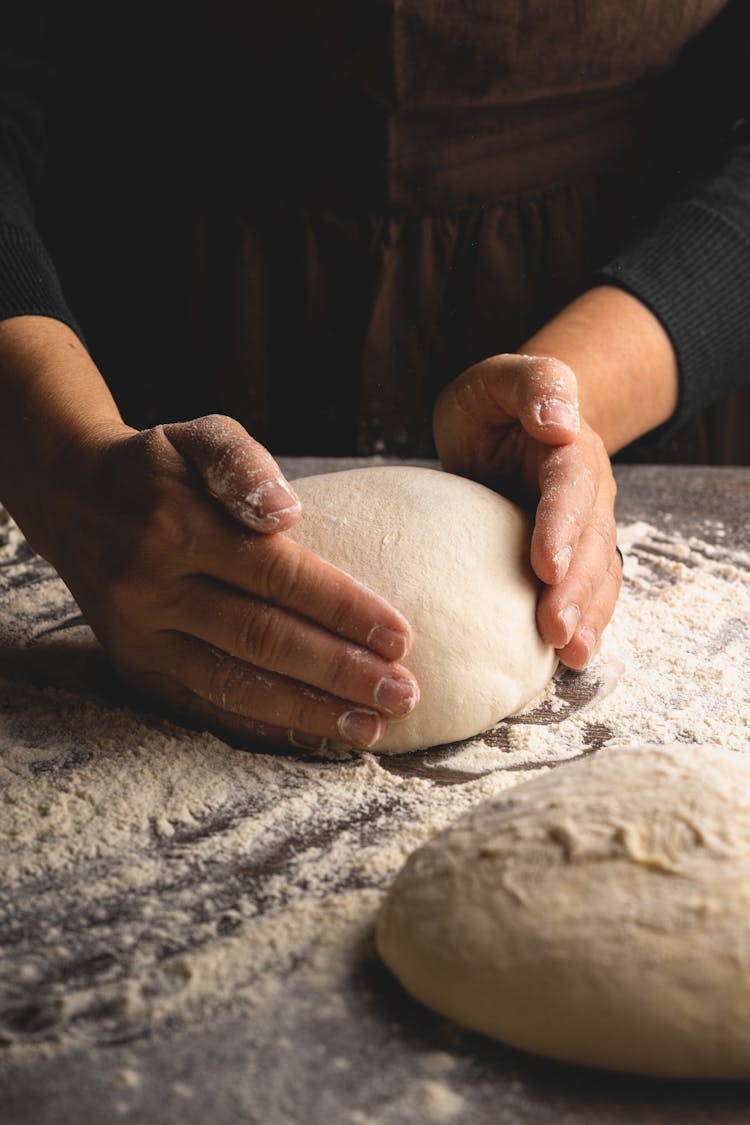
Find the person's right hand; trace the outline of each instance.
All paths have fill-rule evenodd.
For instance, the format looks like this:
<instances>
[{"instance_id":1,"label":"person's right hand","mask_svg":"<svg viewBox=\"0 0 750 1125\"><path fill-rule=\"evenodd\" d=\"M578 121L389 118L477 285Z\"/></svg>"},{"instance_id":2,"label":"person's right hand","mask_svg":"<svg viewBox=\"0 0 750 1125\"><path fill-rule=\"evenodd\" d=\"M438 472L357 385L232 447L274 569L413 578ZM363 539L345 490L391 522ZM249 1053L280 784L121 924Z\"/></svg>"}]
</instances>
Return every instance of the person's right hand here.
<instances>
[{"instance_id":1,"label":"person's right hand","mask_svg":"<svg viewBox=\"0 0 750 1125\"><path fill-rule=\"evenodd\" d=\"M50 504L42 549L64 579L120 675L138 689L167 703L171 711L191 721L263 740L321 749L327 742L366 749L382 737L387 720L407 715L420 697L413 675L400 664L412 639L405 618L381 598L282 533L299 519L300 504L272 457L231 418L212 416L138 432L125 427L93 438L85 454L67 452L62 473L65 502Z\"/></svg>"}]
</instances>

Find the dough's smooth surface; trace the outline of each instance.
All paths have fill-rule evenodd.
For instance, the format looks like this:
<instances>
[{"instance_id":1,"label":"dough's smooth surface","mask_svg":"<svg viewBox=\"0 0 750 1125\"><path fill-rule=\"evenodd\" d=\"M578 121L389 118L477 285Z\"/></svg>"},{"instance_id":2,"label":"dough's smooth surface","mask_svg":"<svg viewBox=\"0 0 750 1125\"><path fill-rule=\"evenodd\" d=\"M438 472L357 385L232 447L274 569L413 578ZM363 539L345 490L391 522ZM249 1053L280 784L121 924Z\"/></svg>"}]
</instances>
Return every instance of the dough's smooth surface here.
<instances>
[{"instance_id":1,"label":"dough's smooth surface","mask_svg":"<svg viewBox=\"0 0 750 1125\"><path fill-rule=\"evenodd\" d=\"M570 1062L657 1076L727 1078L750 1078L750 763L737 752L683 744L670 747L616 748L559 768L480 805L411 856L393 886L378 919L377 940L381 956L413 997L463 1025L526 1050Z\"/></svg>"},{"instance_id":2,"label":"dough's smooth surface","mask_svg":"<svg viewBox=\"0 0 750 1125\"><path fill-rule=\"evenodd\" d=\"M403 663L415 673L421 689L420 703L406 719L390 722L385 737L372 748L376 752L405 752L468 738L487 729L506 716L521 709L543 690L557 665L554 650L540 640L534 619L539 586L530 568L527 518L515 505L480 484L434 469L395 466L359 469L298 479L294 483L304 511L291 536L383 596L410 621L415 642Z\"/></svg>"}]
</instances>

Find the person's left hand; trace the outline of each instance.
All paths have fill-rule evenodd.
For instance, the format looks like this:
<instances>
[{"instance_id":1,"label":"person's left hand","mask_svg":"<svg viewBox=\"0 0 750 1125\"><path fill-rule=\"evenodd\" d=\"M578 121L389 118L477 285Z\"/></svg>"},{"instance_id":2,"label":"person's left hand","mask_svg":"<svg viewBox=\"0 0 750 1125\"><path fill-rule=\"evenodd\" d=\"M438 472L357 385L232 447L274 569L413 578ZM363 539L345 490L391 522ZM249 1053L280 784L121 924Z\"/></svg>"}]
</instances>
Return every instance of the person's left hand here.
<instances>
[{"instance_id":1,"label":"person's left hand","mask_svg":"<svg viewBox=\"0 0 750 1125\"><path fill-rule=\"evenodd\" d=\"M518 355L498 355L472 366L444 389L436 404L433 423L437 452L445 470L475 479L522 503L536 502L536 516L531 545L531 566L545 587L538 603L537 622L542 638L557 649L560 660L573 669L586 667L613 612L622 581L622 564L617 554L614 509L616 486L604 443L579 415L576 378L569 366L553 358Z\"/></svg>"}]
</instances>

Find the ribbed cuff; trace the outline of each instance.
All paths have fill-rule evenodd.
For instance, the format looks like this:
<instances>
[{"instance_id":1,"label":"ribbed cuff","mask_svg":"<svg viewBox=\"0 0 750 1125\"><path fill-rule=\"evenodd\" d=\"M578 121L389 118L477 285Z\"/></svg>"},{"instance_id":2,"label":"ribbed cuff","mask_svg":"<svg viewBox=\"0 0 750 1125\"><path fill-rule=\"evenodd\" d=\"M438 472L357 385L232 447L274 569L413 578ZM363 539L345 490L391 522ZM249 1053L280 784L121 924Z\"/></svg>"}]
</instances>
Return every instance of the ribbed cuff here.
<instances>
[{"instance_id":1,"label":"ribbed cuff","mask_svg":"<svg viewBox=\"0 0 750 1125\"><path fill-rule=\"evenodd\" d=\"M677 411L666 424L648 435L648 444L664 440L693 414L747 382L750 351L750 241L729 220L698 201L692 200L675 205L654 228L597 273L597 282L617 285L634 295L658 317L675 346L680 372L680 393Z\"/></svg>"},{"instance_id":2,"label":"ribbed cuff","mask_svg":"<svg viewBox=\"0 0 750 1125\"><path fill-rule=\"evenodd\" d=\"M60 282L51 259L39 238L27 229L9 224L0 224L0 320L23 315L45 316L62 321L70 327L85 344L83 335L65 300Z\"/></svg>"}]
</instances>

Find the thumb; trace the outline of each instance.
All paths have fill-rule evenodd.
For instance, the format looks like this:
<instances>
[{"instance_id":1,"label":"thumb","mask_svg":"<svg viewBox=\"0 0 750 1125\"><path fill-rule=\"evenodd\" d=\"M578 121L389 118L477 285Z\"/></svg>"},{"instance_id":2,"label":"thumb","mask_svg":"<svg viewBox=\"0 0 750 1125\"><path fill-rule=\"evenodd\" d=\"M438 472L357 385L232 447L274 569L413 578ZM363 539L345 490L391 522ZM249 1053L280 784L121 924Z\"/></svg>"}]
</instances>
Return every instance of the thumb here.
<instances>
[{"instance_id":1,"label":"thumb","mask_svg":"<svg viewBox=\"0 0 750 1125\"><path fill-rule=\"evenodd\" d=\"M210 415L190 422L169 424L162 427L165 436L178 452L198 473L211 493L235 519L254 531L268 533L287 530L297 522L301 512L300 502L275 461L265 448L253 439L237 421L223 415Z\"/></svg>"},{"instance_id":2,"label":"thumb","mask_svg":"<svg viewBox=\"0 0 750 1125\"><path fill-rule=\"evenodd\" d=\"M439 455L447 469L450 461L465 462L467 456L478 463L493 446L488 437L518 424L531 437L545 445L567 444L575 439L580 427L576 377L565 363L551 357L504 354L486 359L469 368L443 390L436 404L434 419L435 438Z\"/></svg>"},{"instance_id":3,"label":"thumb","mask_svg":"<svg viewBox=\"0 0 750 1125\"><path fill-rule=\"evenodd\" d=\"M531 356L520 355L512 357L519 365L515 387L518 416L523 427L530 436L547 445L568 445L575 439L580 430L580 418L577 381L573 370L561 360L548 356Z\"/></svg>"}]
</instances>

